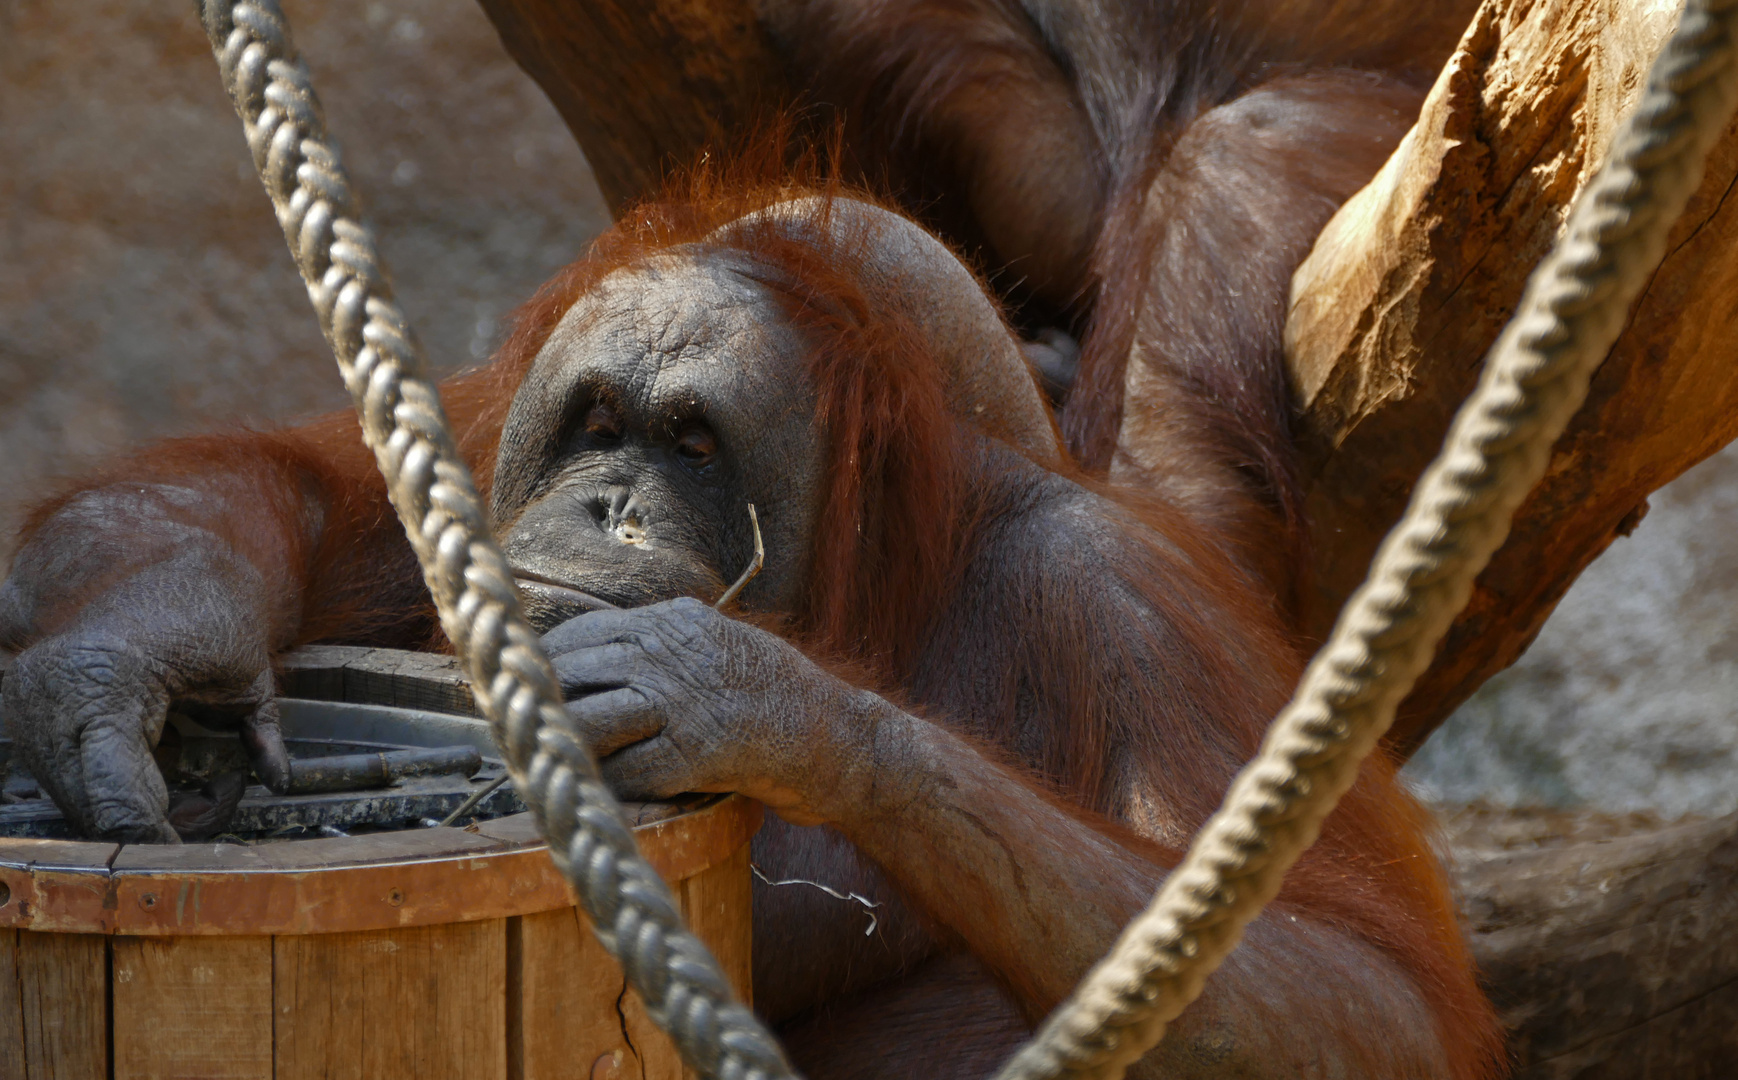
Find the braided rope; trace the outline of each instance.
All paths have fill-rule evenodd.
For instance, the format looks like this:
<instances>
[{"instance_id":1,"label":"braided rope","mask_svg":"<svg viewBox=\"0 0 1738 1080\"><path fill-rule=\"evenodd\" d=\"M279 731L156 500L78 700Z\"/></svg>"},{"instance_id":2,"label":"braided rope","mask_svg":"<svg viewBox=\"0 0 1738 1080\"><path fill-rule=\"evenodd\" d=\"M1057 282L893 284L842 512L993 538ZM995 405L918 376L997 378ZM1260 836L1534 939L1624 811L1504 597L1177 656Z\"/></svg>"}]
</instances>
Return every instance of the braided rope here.
<instances>
[{"instance_id":1,"label":"braided rope","mask_svg":"<svg viewBox=\"0 0 1738 1080\"><path fill-rule=\"evenodd\" d=\"M1663 254L1666 234L1699 181L1704 156L1738 103L1738 70L1732 62L1738 0L1690 0L1677 31L1655 63L1644 100L1619 134L1610 160L1576 204L1566 234L1530 282L1519 313L1495 344L1478 388L1456 419L1445 445L1289 704L1176 871L1071 998L1003 1069L999 1077L1117 1077L1158 1040L1240 938L1355 776L1471 591L1473 580L1506 536L1514 510L1543 473L1552 445L1584 398L1592 372L1609 350L1637 293ZM518 609L517 596L421 358L324 127L317 102L275 0L204 0L200 11L259 169L450 638L459 646L516 781L603 940L688 1063L711 1077L791 1077L774 1039L733 999L717 962L681 923L669 890L638 854L619 808L566 719L552 670Z\"/></svg>"},{"instance_id":2,"label":"braided rope","mask_svg":"<svg viewBox=\"0 0 1738 1080\"><path fill-rule=\"evenodd\" d=\"M452 436L421 350L392 294L387 272L323 122L322 112L276 0L204 0L197 7L263 181L362 422L362 427L436 602L443 627L458 649L511 772L549 845L555 863L577 892L602 941L687 1063L705 1075L740 1080L772 1080L793 1075L776 1041L733 996L728 980L706 946L685 927L669 888L638 854L630 828L585 747L568 726L557 681L535 633L523 619L514 583Z\"/></svg>"},{"instance_id":3,"label":"braided rope","mask_svg":"<svg viewBox=\"0 0 1738 1080\"><path fill-rule=\"evenodd\" d=\"M1240 772L1217 811L1152 902L1034 1037L998 1074L1000 1080L1070 1077L1115 1078L1161 1039L1167 1025L1200 993L1205 980L1237 943L1350 784L1469 596L1476 576L1505 539L1515 510L1544 473L1553 445L1585 398L1590 380L1624 326L1630 306L1664 255L1667 234L1700 181L1705 156L1738 107L1738 0L1689 0L1677 30L1653 65L1642 101L1618 134L1609 160L1576 202L1565 235L1531 278L1517 314L1491 349L1480 383L1453 423L1444 448L1419 482L1404 517L1382 543L1366 581L1349 601L1327 643L1309 666L1291 703L1275 719L1256 758Z\"/></svg>"}]
</instances>

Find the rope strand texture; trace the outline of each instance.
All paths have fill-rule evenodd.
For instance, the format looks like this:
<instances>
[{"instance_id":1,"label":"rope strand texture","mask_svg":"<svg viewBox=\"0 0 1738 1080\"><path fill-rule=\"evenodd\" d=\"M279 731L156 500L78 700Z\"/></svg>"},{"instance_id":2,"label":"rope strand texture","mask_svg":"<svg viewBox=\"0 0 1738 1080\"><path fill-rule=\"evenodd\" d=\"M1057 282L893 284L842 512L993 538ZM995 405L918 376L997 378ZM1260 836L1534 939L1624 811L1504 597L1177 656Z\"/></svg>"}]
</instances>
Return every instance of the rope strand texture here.
<instances>
[{"instance_id":1,"label":"rope strand texture","mask_svg":"<svg viewBox=\"0 0 1738 1080\"><path fill-rule=\"evenodd\" d=\"M604 944L687 1063L704 1075L732 1080L775 1080L794 1076L777 1042L733 996L728 980L704 944L685 927L669 888L639 855L630 829L589 753L567 724L558 682L536 635L522 617L515 587L465 463L457 450L420 348L393 296L386 270L325 126L320 107L276 0L203 0L198 9L257 166L353 401L450 640L458 647L516 784L539 824L555 862L577 893Z\"/></svg>"},{"instance_id":2,"label":"rope strand texture","mask_svg":"<svg viewBox=\"0 0 1738 1080\"><path fill-rule=\"evenodd\" d=\"M1153 1046L1240 938L1353 780L1508 529L1514 511L1538 478L1640 289L1663 254L1666 234L1698 182L1704 157L1738 102L1733 50L1738 0L1691 0L1609 162L1575 205L1567 235L1532 278L1518 314L1494 345L1479 386L1456 419L1445 445L1286 709L1152 903L999 1077L1116 1077ZM517 784L604 942L688 1063L706 1075L742 1079L793 1076L776 1042L738 1002L714 959L683 925L667 887L637 854L629 828L584 747L568 728L553 672L518 608L516 593L422 360L324 126L317 100L275 0L204 0L199 9L261 174L451 640L458 644Z\"/></svg>"},{"instance_id":3,"label":"rope strand texture","mask_svg":"<svg viewBox=\"0 0 1738 1080\"><path fill-rule=\"evenodd\" d=\"M1002 1080L1068 1077L1115 1078L1161 1039L1167 1024L1198 996L1205 980L1237 943L1348 787L1468 598L1475 578L1505 539L1515 510L1544 473L1553 445L1585 398L1591 378L1623 328L1630 307L1664 255L1668 232L1699 183L1705 157L1738 105L1738 0L1690 0L1677 30L1652 67L1644 97L1617 137L1609 160L1576 202L1565 235L1530 280L1517 313L1493 346L1477 389L1457 415L1442 451L1418 483L1405 515L1381 545L1366 581L1352 597L1288 705L1155 899L1033 1038L997 1075Z\"/></svg>"}]
</instances>

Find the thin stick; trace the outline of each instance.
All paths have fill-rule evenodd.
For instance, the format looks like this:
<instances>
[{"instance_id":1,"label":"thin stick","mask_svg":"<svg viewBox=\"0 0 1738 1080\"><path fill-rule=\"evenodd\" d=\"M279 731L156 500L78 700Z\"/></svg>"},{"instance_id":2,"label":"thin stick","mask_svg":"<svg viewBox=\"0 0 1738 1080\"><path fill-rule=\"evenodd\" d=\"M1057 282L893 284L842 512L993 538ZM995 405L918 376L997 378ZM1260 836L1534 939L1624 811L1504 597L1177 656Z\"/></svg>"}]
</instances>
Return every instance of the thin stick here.
<instances>
[{"instance_id":1,"label":"thin stick","mask_svg":"<svg viewBox=\"0 0 1738 1080\"><path fill-rule=\"evenodd\" d=\"M764 562L764 548L755 505L749 502L748 507L754 543L755 554L747 568L714 605L716 609L721 609L733 600L741 591L760 571ZM504 774L471 796L438 824L449 827L506 782L509 778L508 774Z\"/></svg>"},{"instance_id":2,"label":"thin stick","mask_svg":"<svg viewBox=\"0 0 1738 1080\"><path fill-rule=\"evenodd\" d=\"M449 826L474 808L491 794L510 780L510 774L504 771L500 776L462 802L453 812L439 822L439 826Z\"/></svg>"},{"instance_id":3,"label":"thin stick","mask_svg":"<svg viewBox=\"0 0 1738 1080\"><path fill-rule=\"evenodd\" d=\"M755 553L752 561L735 582L725 592L714 605L715 609L721 610L734 599L762 568L764 560L764 550L755 505L747 504L752 527Z\"/></svg>"}]
</instances>

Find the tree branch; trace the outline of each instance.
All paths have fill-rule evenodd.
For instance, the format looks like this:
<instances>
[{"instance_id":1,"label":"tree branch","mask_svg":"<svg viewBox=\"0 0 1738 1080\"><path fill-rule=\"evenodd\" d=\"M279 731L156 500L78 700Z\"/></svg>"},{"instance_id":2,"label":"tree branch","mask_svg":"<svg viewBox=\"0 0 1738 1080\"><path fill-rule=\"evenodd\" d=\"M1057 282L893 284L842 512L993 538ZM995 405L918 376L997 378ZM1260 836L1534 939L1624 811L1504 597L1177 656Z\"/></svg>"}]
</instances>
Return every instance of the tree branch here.
<instances>
[{"instance_id":1,"label":"tree branch","mask_svg":"<svg viewBox=\"0 0 1738 1080\"><path fill-rule=\"evenodd\" d=\"M1294 277L1287 336L1318 576L1304 613L1308 632L1322 638L1439 445L1453 414L1475 382L1485 353L1517 304L1527 277L1558 234L1574 197L1599 163L1619 122L1636 99L1653 55L1675 24L1675 3L1611 4L1598 0L1486 0L1425 104L1420 120L1379 175L1338 212ZM1738 435L1738 371L1731 344L1738 339L1738 201L1726 198L1738 177L1738 133L1729 132L1709 160L1705 181L1674 231L1669 254L1595 381L1587 403L1559 444L1545 480L1521 508L1508 541L1480 578L1469 606L1453 625L1435 664L1401 708L1390 742L1407 754L1479 685L1519 657L1577 575L1645 510L1646 496Z\"/></svg>"},{"instance_id":2,"label":"tree branch","mask_svg":"<svg viewBox=\"0 0 1738 1080\"><path fill-rule=\"evenodd\" d=\"M725 144L744 134L788 96L784 72L748 0L590 0L559 4L541 0L479 0L512 57L545 91L578 141L613 212L618 213L628 201L656 191L668 169L695 160L706 146Z\"/></svg>"}]
</instances>

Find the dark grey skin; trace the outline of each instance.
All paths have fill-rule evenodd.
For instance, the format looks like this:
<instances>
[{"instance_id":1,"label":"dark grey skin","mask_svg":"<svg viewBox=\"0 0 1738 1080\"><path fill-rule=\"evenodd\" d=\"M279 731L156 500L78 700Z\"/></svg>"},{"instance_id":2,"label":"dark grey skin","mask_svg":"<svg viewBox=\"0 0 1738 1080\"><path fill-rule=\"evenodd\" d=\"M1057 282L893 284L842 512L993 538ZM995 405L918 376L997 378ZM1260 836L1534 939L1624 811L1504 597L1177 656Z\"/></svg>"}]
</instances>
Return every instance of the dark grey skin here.
<instances>
[{"instance_id":1,"label":"dark grey skin","mask_svg":"<svg viewBox=\"0 0 1738 1080\"><path fill-rule=\"evenodd\" d=\"M0 591L0 645L27 645L2 685L7 728L33 773L61 809L87 836L177 844L180 838L167 822L168 791L150 752L162 732L171 703L212 728L238 730L262 781L280 790L289 782L289 766L278 725L270 657L290 645L292 592L245 557L217 521L226 506L223 477L207 488L162 484L117 484L80 493L41 526L19 552ZM67 615L65 598L82 594L90 598Z\"/></svg>"},{"instance_id":2,"label":"dark grey skin","mask_svg":"<svg viewBox=\"0 0 1738 1080\"><path fill-rule=\"evenodd\" d=\"M821 482L822 447L811 422L816 403L787 372L800 364L804 346L787 326L722 314L766 310L773 300L755 275L766 273L741 254L722 253L704 275L678 255L658 257L634 276L613 275L562 319L516 397L502 434L493 503L497 520L510 525L502 542L536 614L548 625L564 611L559 592L538 583L571 583L574 566L586 566L596 597L623 607L677 594L717 598L755 552L747 505L756 505L766 546L784 556L766 563L749 596L766 610L791 606L806 576L806 537L813 533ZM583 366L560 362L580 353L591 361ZM723 430L737 435L725 453L720 441ZM573 529L575 517L590 520L596 528Z\"/></svg>"},{"instance_id":3,"label":"dark grey skin","mask_svg":"<svg viewBox=\"0 0 1738 1080\"><path fill-rule=\"evenodd\" d=\"M496 496L510 563L541 580L521 583L547 621L589 595L627 609L584 613L550 628L545 637L577 722L618 794L649 800L688 791L743 791L779 815L754 844L755 863L772 879L807 879L883 901L877 936L864 937L865 912L814 889L756 885L756 1005L792 1027L798 1057L817 1075L979 1075L1025 1031L1019 1012L1063 996L1151 891L1162 870L1055 807L1025 779L983 756L954 721L926 720L831 675L782 638L718 612L708 604L752 553L743 502L762 508L768 567L743 595L749 608L782 612L796 602L820 484L812 389L792 377L803 343L780 324L750 265L726 256L617 273L565 317L516 397L498 467L519 479ZM1139 1075L1293 1075L1300 1060L1331 1060L1353 1016L1297 986L1269 985L1268 967L1313 967L1363 984L1397 1024L1383 1064L1387 1075L1434 1076L1441 1066L1427 1031L1398 1019L1421 1005L1402 977L1370 948L1291 918L1259 927L1207 1005ZM981 444L1002 486L984 499L1023 511L963 575L973 583L942 622L928 667L951 669L945 716L988 715L997 705L958 688L993 686L997 654L961 657L965 627L983 624L982 597L1038 592L1057 539L1100 535L1069 555L1107 583L1081 621L1108 629L1157 615L1116 585L1116 508L992 439ZM844 1020L855 1008L879 1025L906 1023L907 1041L890 1047ZM587 416L601 429L560 444L514 434L555 429ZM1140 823L1173 842L1184 838L1179 822L1153 807ZM888 999L922 1003L926 1025L888 1016ZM640 535L624 539L617 510L624 497L640 510ZM1319 1017L1307 1057L1294 1044L1297 1017ZM1001 1017L975 1040L958 1038L962 1017ZM682 451L698 430L716 452L702 463ZM1022 1001L996 991L996 979L1029 989ZM1129 778L1124 805L1142 803L1140 779ZM924 992L939 982L954 990L940 1005ZM1007 632L1040 634L1008 612ZM958 671L961 665L985 664L982 679ZM1015 723L1039 731L1042 716Z\"/></svg>"},{"instance_id":4,"label":"dark grey skin","mask_svg":"<svg viewBox=\"0 0 1738 1080\"><path fill-rule=\"evenodd\" d=\"M756 1007L781 1026L810 1076L981 1076L1082 976L1152 891L1166 868L1047 795L1015 763L1038 750L1013 737L1008 765L982 747L1011 658L1067 647L1106 657L1102 693L1138 703L1165 671L1126 657L1121 628L1163 620L1128 580L1121 554L1138 522L1001 439L975 435L988 527L904 692L924 715L840 679L783 638L710 606L753 552L746 504L759 508L767 566L740 597L749 612L787 612L804 586L825 460L801 334L788 324L754 260L739 253L677 251L613 274L569 311L517 391L501 440L494 500L503 542L571 701L570 714L621 796L652 799L689 791L743 791L775 810L752 855L770 879L806 879L881 901L878 932L866 938L864 909L805 886L756 886ZM262 555L322 529L323 505L313 496L274 536L242 533L220 474L182 489L113 483L74 498L30 537L0 594L0 641L25 647L5 688L5 709L21 748L62 806L94 834L167 840L161 782L148 758L170 700L196 695L251 736L269 770L277 752L260 672L296 634L297 586L257 569ZM1267 918L1137 1076L1445 1075L1429 1014L1403 971L1369 944L1293 913ZM1118 817L1144 835L1177 843L1185 830L1113 736L1108 744ZM972 322L984 299L961 266L917 260L909 287L949 334ZM1092 640L1045 644L1048 622L1020 609L1028 596L1050 594L1085 605L1055 631ZM1043 696L1027 696L1007 730L1041 733L1052 723ZM987 355L1022 361L1006 328Z\"/></svg>"}]
</instances>

